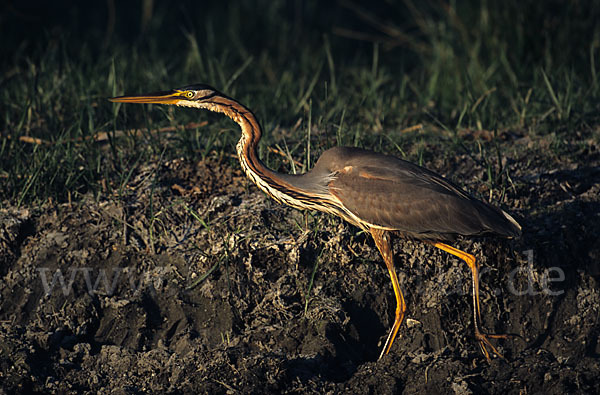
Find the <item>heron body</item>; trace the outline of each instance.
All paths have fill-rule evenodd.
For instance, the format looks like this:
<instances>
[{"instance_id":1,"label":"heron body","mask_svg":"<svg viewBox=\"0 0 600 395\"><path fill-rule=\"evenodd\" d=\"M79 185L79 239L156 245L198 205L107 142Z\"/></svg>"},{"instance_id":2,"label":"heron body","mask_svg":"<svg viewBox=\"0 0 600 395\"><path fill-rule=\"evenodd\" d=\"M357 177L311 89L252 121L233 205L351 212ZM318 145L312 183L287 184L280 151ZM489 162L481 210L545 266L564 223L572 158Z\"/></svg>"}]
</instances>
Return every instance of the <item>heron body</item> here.
<instances>
[{"instance_id":1,"label":"heron body","mask_svg":"<svg viewBox=\"0 0 600 395\"><path fill-rule=\"evenodd\" d=\"M465 261L472 271L474 324L476 337L486 358L490 360L490 352L502 356L490 342L488 338L503 338L508 335L485 334L479 327L480 317L478 266L474 256L443 243L454 240L457 235L468 236L494 235L504 237L519 237L521 230L519 224L507 213L475 198L438 174L404 160L363 149L344 147L334 147L324 152L311 171L298 175L278 173L270 169L258 158L256 150L261 137L261 128L254 114L242 104L206 85L197 84L165 92L110 98L114 102L167 104L198 108L222 113L236 122L241 128L242 135L237 145L237 153L244 172L263 191L276 200L296 208L316 210L336 215L370 233L384 260L390 276L396 299L395 320L380 356L388 353L404 317L406 307L395 270L390 235L395 234L429 243Z\"/></svg>"}]
</instances>

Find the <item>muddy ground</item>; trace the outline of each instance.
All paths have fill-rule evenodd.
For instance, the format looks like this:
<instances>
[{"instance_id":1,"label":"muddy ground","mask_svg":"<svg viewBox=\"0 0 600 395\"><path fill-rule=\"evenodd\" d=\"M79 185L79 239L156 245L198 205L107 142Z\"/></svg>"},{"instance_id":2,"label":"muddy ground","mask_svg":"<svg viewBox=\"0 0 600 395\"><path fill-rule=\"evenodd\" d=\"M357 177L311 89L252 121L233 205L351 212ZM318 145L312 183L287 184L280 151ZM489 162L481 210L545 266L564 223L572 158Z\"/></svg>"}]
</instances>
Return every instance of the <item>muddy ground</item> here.
<instances>
[{"instance_id":1,"label":"muddy ground","mask_svg":"<svg viewBox=\"0 0 600 395\"><path fill-rule=\"evenodd\" d=\"M236 163L214 159L198 163L182 160L146 165L136 171L120 195L103 193L59 205L49 202L40 208L4 205L0 212L0 383L4 391L131 393L398 393L555 393L600 392L600 287L600 156L598 143L581 137L568 155L554 154L544 142L521 137L502 143L521 148L507 160L513 185L501 204L523 224L524 234L519 240L460 240L456 245L476 255L484 267L481 278L484 327L492 332L520 334L521 338L494 341L506 358L486 362L473 336L469 270L464 263L427 245L395 240L396 262L408 305L408 317L389 355L376 360L393 319L395 303L389 278L371 239L351 226L324 214L299 212L270 200L245 178ZM484 169L469 156L463 155L450 162L431 160L427 166L452 177L470 190L486 197Z\"/></svg>"}]
</instances>

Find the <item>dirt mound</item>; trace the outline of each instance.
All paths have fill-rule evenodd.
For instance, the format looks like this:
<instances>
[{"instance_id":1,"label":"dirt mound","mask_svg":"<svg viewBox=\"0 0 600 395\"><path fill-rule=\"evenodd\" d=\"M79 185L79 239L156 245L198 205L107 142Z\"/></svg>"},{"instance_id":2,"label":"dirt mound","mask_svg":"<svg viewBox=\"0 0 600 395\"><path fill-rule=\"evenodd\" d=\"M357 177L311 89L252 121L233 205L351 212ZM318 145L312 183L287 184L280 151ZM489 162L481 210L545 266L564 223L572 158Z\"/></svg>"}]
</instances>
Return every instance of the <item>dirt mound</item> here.
<instances>
[{"instance_id":1,"label":"dirt mound","mask_svg":"<svg viewBox=\"0 0 600 395\"><path fill-rule=\"evenodd\" d=\"M454 392L458 393L599 392L600 332L598 322L600 258L600 159L590 154L583 165L568 164L552 172L530 160L514 164L514 187L506 201L524 227L524 236L517 241L461 240L458 246L476 255L482 264L482 310L484 325L490 332L515 333L523 337L497 342L508 361L497 359L488 364L473 339L469 271L462 262L428 246L407 241L395 241L396 262L408 305L408 318L390 354L378 362L379 349L393 320L394 297L385 268L369 236L333 217L301 212L278 204L259 192L237 169L219 162L153 164L138 172L119 197L109 196L35 209L4 208L0 213L0 380L7 391L179 392L200 393L328 392L335 393ZM450 169L470 187L478 183L467 158L460 158Z\"/></svg>"}]
</instances>

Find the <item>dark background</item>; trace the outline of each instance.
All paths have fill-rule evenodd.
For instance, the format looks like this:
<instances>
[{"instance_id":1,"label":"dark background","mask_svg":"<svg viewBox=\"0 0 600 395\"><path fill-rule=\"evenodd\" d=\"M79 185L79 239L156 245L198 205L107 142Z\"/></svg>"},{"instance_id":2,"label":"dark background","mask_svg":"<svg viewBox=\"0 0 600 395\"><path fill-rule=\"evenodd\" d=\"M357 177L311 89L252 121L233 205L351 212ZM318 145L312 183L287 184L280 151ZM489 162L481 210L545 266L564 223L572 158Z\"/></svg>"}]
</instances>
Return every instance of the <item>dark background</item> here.
<instances>
[{"instance_id":1,"label":"dark background","mask_svg":"<svg viewBox=\"0 0 600 395\"><path fill-rule=\"evenodd\" d=\"M265 53L279 61L293 62L297 49L306 47L319 48L325 35L329 35L335 54L349 60L365 57L368 61L373 41L383 43L387 55L381 61L421 68L427 54L414 47L431 39L414 18L422 18L434 24L456 23L445 38L459 52L468 40L482 39L482 58L492 58L496 45L510 45L509 60L524 77L537 66L563 67L568 66L589 70L590 42L597 46L600 5L594 1L564 1L556 0L543 2L524 0L501 2L458 1L448 4L440 1L414 2L388 2L380 1L364 3L347 1L236 1L222 2L182 1L174 3L155 1L99 1L87 3L57 1L52 3L43 1L3 2L0 17L2 29L2 46L0 54L4 68L22 63L25 58L35 56L43 48L66 38L68 53L75 54L83 48L92 52L97 59L113 54L115 47L124 44L128 47L173 58L173 67L179 66L177 55L187 48L185 34L195 34L202 38L201 46L214 46L240 57L245 53L253 55ZM481 5L485 6L485 31L481 30ZM349 39L350 31L362 39ZM231 37L242 37L241 42L232 42ZM395 36L388 28L403 34ZM542 64L549 59L552 65Z\"/></svg>"}]
</instances>

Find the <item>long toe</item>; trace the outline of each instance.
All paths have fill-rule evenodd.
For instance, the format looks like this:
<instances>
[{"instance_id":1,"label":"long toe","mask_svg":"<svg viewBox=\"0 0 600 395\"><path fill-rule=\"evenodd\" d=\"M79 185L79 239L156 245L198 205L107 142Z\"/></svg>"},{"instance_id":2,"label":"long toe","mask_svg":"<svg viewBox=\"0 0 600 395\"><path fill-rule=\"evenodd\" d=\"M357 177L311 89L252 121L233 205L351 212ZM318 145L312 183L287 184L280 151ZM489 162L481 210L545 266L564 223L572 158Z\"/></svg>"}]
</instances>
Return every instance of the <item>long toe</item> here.
<instances>
[{"instance_id":1,"label":"long toe","mask_svg":"<svg viewBox=\"0 0 600 395\"><path fill-rule=\"evenodd\" d=\"M488 334L476 331L475 335L480 344L480 346L484 355L489 363L491 360L491 355L495 355L501 359L506 360L506 359L497 349L490 341L489 339L507 339L516 335L508 334Z\"/></svg>"}]
</instances>

